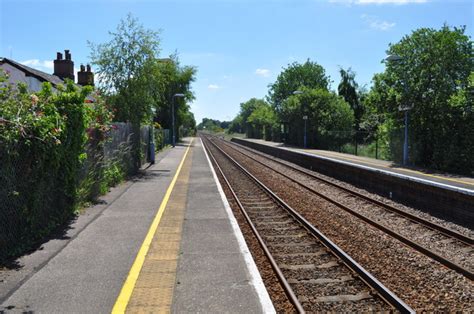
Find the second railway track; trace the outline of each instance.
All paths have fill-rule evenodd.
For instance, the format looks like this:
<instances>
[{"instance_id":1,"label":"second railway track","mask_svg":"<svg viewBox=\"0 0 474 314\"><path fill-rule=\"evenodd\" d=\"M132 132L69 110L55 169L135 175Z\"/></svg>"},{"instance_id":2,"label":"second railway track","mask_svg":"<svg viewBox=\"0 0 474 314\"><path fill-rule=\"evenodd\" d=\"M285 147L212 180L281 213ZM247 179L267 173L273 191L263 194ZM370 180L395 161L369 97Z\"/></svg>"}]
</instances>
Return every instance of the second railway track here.
<instances>
[{"instance_id":1,"label":"second railway track","mask_svg":"<svg viewBox=\"0 0 474 314\"><path fill-rule=\"evenodd\" d=\"M254 177L237 162L219 148L210 143L208 139L204 139L208 151L215 166L224 178L236 201L247 219L279 278L290 300L294 305L298 312L311 311L351 311L364 312L397 310L403 312L412 312L410 308L366 271L351 258L264 185Z\"/></svg>"},{"instance_id":2,"label":"second railway track","mask_svg":"<svg viewBox=\"0 0 474 314\"><path fill-rule=\"evenodd\" d=\"M219 144L224 145L230 148L263 166L283 176L322 198L332 203L369 224L379 229L407 245L448 267L462 274L471 280L474 280L474 276L472 268L474 248L473 247L474 239L454 231L381 202L317 176L312 172L279 160L254 151L240 145L233 144L219 140ZM403 219L405 225L409 224L413 230L416 228L424 230L423 236L428 238L429 246L421 244L418 241L412 240L410 235L403 234L391 227L389 221L384 222L353 209L335 198L317 190L313 186L303 179L305 177L313 181L317 181L340 190L353 198L357 198L362 201L376 207L380 210L385 211L384 215L391 219ZM460 260L453 259L446 256L453 252L457 252L459 255L468 256ZM279 164L284 170L275 169L271 163Z\"/></svg>"}]
</instances>

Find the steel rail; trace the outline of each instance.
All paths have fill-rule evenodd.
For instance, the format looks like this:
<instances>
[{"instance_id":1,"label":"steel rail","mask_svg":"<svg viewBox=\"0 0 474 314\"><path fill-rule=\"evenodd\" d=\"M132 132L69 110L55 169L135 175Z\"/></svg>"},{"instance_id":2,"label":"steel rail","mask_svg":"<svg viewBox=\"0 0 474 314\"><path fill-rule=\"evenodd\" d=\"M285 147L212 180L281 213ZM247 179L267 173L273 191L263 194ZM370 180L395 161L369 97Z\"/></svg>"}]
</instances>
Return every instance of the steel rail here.
<instances>
[{"instance_id":1,"label":"steel rail","mask_svg":"<svg viewBox=\"0 0 474 314\"><path fill-rule=\"evenodd\" d=\"M334 254L341 259L344 264L355 273L357 273L362 281L374 291L388 304L402 313L414 313L414 310L412 309L387 288L346 253L333 242L323 234L296 211L292 208L278 196L240 164L233 158L225 152L213 142L209 141L211 143L226 157L267 193L285 209L325 246Z\"/></svg>"},{"instance_id":2,"label":"steel rail","mask_svg":"<svg viewBox=\"0 0 474 314\"><path fill-rule=\"evenodd\" d=\"M427 220L399 209L393 206L371 198L370 197L325 179L318 176L308 170L299 168L286 162L279 160L275 157L264 154L255 150L251 150L247 147L238 143L234 143L230 144L224 141L226 145L234 149L232 145L240 147L245 150L270 160L287 167L295 171L302 173L315 179L344 191L364 200L365 201L384 208L408 219L415 223L421 224L428 228L439 232L445 235L456 239L468 245L474 245L474 238L471 238L455 231L444 227L436 223ZM254 159L253 157L249 156L249 158Z\"/></svg>"},{"instance_id":3,"label":"steel rail","mask_svg":"<svg viewBox=\"0 0 474 314\"><path fill-rule=\"evenodd\" d=\"M220 173L238 206L255 236L260 246L269 260L271 266L275 272L279 281L287 296L289 300L294 306L298 313L305 313L303 306L302 306L280 268L270 252L263 239L260 235L250 218L231 185L221 168L210 149L205 145L206 150L208 151L209 155Z\"/></svg>"},{"instance_id":4,"label":"steel rail","mask_svg":"<svg viewBox=\"0 0 474 314\"><path fill-rule=\"evenodd\" d=\"M413 241L396 232L363 215L343 204L321 193L310 187L303 184L297 180L280 171L277 170L254 158L236 150L238 152L246 156L250 159L281 175L300 186L337 206L367 223L388 234L403 243L409 246L449 268L456 271L471 280L474 280L474 273L460 265Z\"/></svg>"}]
</instances>

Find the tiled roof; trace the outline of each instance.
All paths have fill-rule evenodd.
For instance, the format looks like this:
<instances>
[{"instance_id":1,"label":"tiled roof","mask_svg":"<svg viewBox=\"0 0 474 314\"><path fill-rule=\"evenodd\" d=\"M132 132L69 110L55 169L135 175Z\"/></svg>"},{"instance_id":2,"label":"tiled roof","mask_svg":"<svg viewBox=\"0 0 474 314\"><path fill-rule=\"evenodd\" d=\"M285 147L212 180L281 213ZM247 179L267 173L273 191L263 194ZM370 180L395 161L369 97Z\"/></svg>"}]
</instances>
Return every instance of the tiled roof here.
<instances>
[{"instance_id":1,"label":"tiled roof","mask_svg":"<svg viewBox=\"0 0 474 314\"><path fill-rule=\"evenodd\" d=\"M55 86L59 84L64 84L64 81L57 76L46 73L27 66L10 59L0 57L0 63L8 63L13 66L26 73L27 75L36 77L39 81L45 82L45 81L49 82Z\"/></svg>"}]
</instances>

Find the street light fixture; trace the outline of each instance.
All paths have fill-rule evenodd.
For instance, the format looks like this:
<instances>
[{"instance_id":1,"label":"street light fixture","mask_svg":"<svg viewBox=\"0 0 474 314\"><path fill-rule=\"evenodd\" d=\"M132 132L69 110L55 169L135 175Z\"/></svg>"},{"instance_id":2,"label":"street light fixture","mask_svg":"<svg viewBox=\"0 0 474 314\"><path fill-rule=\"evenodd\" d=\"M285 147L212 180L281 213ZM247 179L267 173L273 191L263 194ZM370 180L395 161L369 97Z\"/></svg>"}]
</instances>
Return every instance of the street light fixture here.
<instances>
[{"instance_id":1,"label":"street light fixture","mask_svg":"<svg viewBox=\"0 0 474 314\"><path fill-rule=\"evenodd\" d=\"M409 155L408 149L409 151L408 144L408 128L409 110L413 108L414 107L407 104L407 105L402 106L404 105L399 106L398 110L404 112L404 134L403 157L403 164L405 167L408 163L408 153ZM385 59L385 61L389 62L398 63L403 62L404 58L396 54L389 54ZM405 96L407 96L408 92L408 86L405 78L402 83L403 84Z\"/></svg>"},{"instance_id":2,"label":"street light fixture","mask_svg":"<svg viewBox=\"0 0 474 314\"><path fill-rule=\"evenodd\" d=\"M172 96L172 146L175 147L175 113L174 115L175 99L177 97L184 98L185 96L185 95L181 93L177 93Z\"/></svg>"},{"instance_id":3,"label":"street light fixture","mask_svg":"<svg viewBox=\"0 0 474 314\"><path fill-rule=\"evenodd\" d=\"M308 147L307 146L307 124L308 116L306 115L303 116L304 124L304 148ZM297 90L292 93L294 95L300 95L304 93L303 91Z\"/></svg>"}]
</instances>

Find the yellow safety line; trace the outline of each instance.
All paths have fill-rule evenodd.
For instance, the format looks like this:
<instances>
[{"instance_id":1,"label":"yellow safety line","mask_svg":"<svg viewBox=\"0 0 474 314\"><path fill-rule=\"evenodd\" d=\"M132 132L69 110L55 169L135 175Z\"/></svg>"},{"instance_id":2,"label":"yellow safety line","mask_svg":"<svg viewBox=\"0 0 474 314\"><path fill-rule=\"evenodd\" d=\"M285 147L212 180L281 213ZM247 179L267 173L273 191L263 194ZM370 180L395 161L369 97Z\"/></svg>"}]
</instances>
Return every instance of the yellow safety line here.
<instances>
[{"instance_id":1,"label":"yellow safety line","mask_svg":"<svg viewBox=\"0 0 474 314\"><path fill-rule=\"evenodd\" d=\"M373 167L380 167L392 170L394 169L393 167L389 167L382 165L376 165L369 162L366 162L359 159L349 157L345 157L335 154L333 154L329 153L325 156L325 153L321 153L313 152L310 150L303 150L306 151L306 152L326 157L338 159L338 158L356 162L372 166ZM474 183L469 182L440 176L428 174L418 171L404 168L396 167L394 168L397 169L397 170L407 172L415 173L420 175L425 176L431 177L443 180L451 181L468 185L474 185Z\"/></svg>"},{"instance_id":2,"label":"yellow safety line","mask_svg":"<svg viewBox=\"0 0 474 314\"><path fill-rule=\"evenodd\" d=\"M128 304L144 262L153 238L155 234L164 211L166 207L175 184L189 150L191 146L192 140L191 140L172 180L167 190L162 202L146 236L141 246L124 284L112 310L111 314L124 313Z\"/></svg>"}]
</instances>

